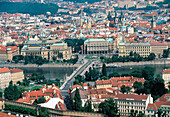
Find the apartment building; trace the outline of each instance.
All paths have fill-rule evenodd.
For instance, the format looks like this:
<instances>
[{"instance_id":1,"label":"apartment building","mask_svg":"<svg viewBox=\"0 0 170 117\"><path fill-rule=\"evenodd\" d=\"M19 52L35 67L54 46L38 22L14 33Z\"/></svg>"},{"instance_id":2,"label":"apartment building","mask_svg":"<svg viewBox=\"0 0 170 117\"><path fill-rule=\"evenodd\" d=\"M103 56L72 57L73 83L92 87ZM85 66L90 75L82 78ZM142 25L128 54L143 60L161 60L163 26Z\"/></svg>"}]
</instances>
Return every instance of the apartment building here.
<instances>
[{"instance_id":1,"label":"apartment building","mask_svg":"<svg viewBox=\"0 0 170 117\"><path fill-rule=\"evenodd\" d=\"M163 54L163 50L168 49L168 44L167 42L157 41L156 41L152 39L147 39L143 42L140 42L138 43L134 41L135 42L129 42L123 41L119 43L119 56L127 56L129 55L131 51L138 53L140 56L147 57L149 55L151 54L149 53L153 53L157 56L155 57L161 57Z\"/></svg>"},{"instance_id":2,"label":"apartment building","mask_svg":"<svg viewBox=\"0 0 170 117\"><path fill-rule=\"evenodd\" d=\"M19 69L10 69L6 67L7 68L0 68L0 88L4 89L4 88L8 87L10 81L12 80L14 85L15 83L16 85L17 81L22 81L24 79L24 75L23 70Z\"/></svg>"},{"instance_id":3,"label":"apartment building","mask_svg":"<svg viewBox=\"0 0 170 117\"><path fill-rule=\"evenodd\" d=\"M17 68L13 69L10 69L11 75L11 79L15 85L17 82L18 81L22 82L24 78L24 75L23 70L19 69L15 69Z\"/></svg>"},{"instance_id":4,"label":"apartment building","mask_svg":"<svg viewBox=\"0 0 170 117\"><path fill-rule=\"evenodd\" d=\"M11 80L11 73L9 69L10 68L5 67L7 68L0 68L0 88L5 89L7 86L8 88L9 83Z\"/></svg>"},{"instance_id":5,"label":"apartment building","mask_svg":"<svg viewBox=\"0 0 170 117\"><path fill-rule=\"evenodd\" d=\"M134 43L126 42L128 43L124 42L120 42L122 43L119 43L119 56L128 56L130 53L132 51L137 53L141 55L140 56L146 57L151 53L151 49L150 44L149 42L143 43Z\"/></svg>"},{"instance_id":6,"label":"apartment building","mask_svg":"<svg viewBox=\"0 0 170 117\"><path fill-rule=\"evenodd\" d=\"M162 74L162 78L165 82L165 84L170 82L170 69L166 69L161 72Z\"/></svg>"},{"instance_id":7,"label":"apartment building","mask_svg":"<svg viewBox=\"0 0 170 117\"><path fill-rule=\"evenodd\" d=\"M119 111L121 115L129 115L130 112L133 108L133 110L142 111L144 113L146 113L146 108L147 108L149 103L151 104L153 103L153 99L149 93L149 95L145 95L131 94L122 94L118 93L114 99L117 104L118 108L119 106Z\"/></svg>"},{"instance_id":8,"label":"apartment building","mask_svg":"<svg viewBox=\"0 0 170 117\"><path fill-rule=\"evenodd\" d=\"M158 117L157 113L159 108L160 109L161 109L163 113L167 114L165 116L165 117L169 117L170 115L170 94L165 94L163 95L159 98L153 103L152 104L148 104L147 110L146 111L146 115L148 115L148 117L153 117L151 116L156 115L156 117Z\"/></svg>"}]
</instances>

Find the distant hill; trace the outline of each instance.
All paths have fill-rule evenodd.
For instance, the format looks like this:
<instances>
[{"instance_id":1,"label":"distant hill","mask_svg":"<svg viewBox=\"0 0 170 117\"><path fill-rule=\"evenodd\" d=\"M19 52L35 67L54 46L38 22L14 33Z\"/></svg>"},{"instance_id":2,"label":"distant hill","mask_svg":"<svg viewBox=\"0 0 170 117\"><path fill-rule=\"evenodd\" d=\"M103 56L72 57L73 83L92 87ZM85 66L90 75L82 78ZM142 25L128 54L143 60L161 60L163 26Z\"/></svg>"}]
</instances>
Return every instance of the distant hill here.
<instances>
[{"instance_id":1,"label":"distant hill","mask_svg":"<svg viewBox=\"0 0 170 117\"><path fill-rule=\"evenodd\" d=\"M79 3L83 3L88 2L88 3L101 2L103 0L64 0L62 1L67 1Z\"/></svg>"},{"instance_id":2,"label":"distant hill","mask_svg":"<svg viewBox=\"0 0 170 117\"><path fill-rule=\"evenodd\" d=\"M26 3L22 2L24 3L18 2L0 2L0 12L16 13L29 13L31 15L35 15L44 14L48 11L51 12L52 15L57 13L59 7L55 4L49 4L33 3Z\"/></svg>"}]
</instances>

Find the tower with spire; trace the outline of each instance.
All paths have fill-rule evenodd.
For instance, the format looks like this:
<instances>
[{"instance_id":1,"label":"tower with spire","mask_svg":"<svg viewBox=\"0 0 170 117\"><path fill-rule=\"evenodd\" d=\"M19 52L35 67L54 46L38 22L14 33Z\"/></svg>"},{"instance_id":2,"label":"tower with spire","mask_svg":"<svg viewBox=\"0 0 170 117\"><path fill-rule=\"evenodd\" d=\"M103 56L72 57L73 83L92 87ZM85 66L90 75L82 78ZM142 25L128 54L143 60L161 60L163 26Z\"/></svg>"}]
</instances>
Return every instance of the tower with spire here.
<instances>
[{"instance_id":1,"label":"tower with spire","mask_svg":"<svg viewBox=\"0 0 170 117\"><path fill-rule=\"evenodd\" d=\"M155 27L156 27L156 22L154 18L154 17L153 15L151 22L151 29Z\"/></svg>"}]
</instances>

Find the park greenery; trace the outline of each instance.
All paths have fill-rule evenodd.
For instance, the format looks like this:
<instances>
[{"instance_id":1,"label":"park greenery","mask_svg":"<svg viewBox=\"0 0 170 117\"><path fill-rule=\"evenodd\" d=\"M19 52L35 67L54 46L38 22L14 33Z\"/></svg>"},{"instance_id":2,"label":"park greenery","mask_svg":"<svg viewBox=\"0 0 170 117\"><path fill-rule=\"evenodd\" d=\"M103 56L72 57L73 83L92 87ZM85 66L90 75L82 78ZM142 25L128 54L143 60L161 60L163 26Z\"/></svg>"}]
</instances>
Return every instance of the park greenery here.
<instances>
[{"instance_id":1,"label":"park greenery","mask_svg":"<svg viewBox=\"0 0 170 117\"><path fill-rule=\"evenodd\" d=\"M46 100L43 95L42 97L37 98L39 99L34 99L36 100L32 103L35 105L42 103L45 103L46 101Z\"/></svg>"},{"instance_id":2,"label":"park greenery","mask_svg":"<svg viewBox=\"0 0 170 117\"><path fill-rule=\"evenodd\" d=\"M119 117L118 111L120 110L118 109L117 105L111 97L110 99L106 100L105 101L105 102L100 103L99 106L99 111L97 112L105 114L106 117Z\"/></svg>"},{"instance_id":3,"label":"park greenery","mask_svg":"<svg viewBox=\"0 0 170 117\"><path fill-rule=\"evenodd\" d=\"M20 63L24 63L25 65L28 64L37 64L38 66L41 65L49 63L49 60L45 59L47 58L43 58L40 56L32 56L34 55L26 56L20 55L16 55L12 57L14 58L12 59L16 64L20 62ZM61 53L59 53L57 57L55 56L52 57L53 62L60 63L70 63L74 64L78 61L78 57L69 59L67 60L63 59L63 54ZM58 60L56 59L59 58Z\"/></svg>"},{"instance_id":4,"label":"park greenery","mask_svg":"<svg viewBox=\"0 0 170 117\"><path fill-rule=\"evenodd\" d=\"M64 1L68 1L78 3L85 3L86 2L92 4L90 3L99 2L103 0L62 0Z\"/></svg>"},{"instance_id":5,"label":"park greenery","mask_svg":"<svg viewBox=\"0 0 170 117\"><path fill-rule=\"evenodd\" d=\"M46 14L46 12L51 12L52 15L56 14L58 10L59 7L55 4L45 4L39 3L23 2L1 2L0 7L0 9L1 7L0 12L17 13L26 13L31 15L35 15Z\"/></svg>"},{"instance_id":6,"label":"park greenery","mask_svg":"<svg viewBox=\"0 0 170 117\"><path fill-rule=\"evenodd\" d=\"M138 54L138 53L131 51L129 55L127 56L114 56L113 54L112 58L106 58L105 56L105 61L106 63L119 62L133 62L146 61L150 61L154 60L156 56L155 55L154 53L149 53L151 54L147 57L143 57Z\"/></svg>"},{"instance_id":7,"label":"park greenery","mask_svg":"<svg viewBox=\"0 0 170 117\"><path fill-rule=\"evenodd\" d=\"M37 114L36 110L31 109L19 106L11 105L5 104L5 110L8 110L14 112L18 112L24 114L29 114L34 116L38 115Z\"/></svg>"},{"instance_id":8,"label":"park greenery","mask_svg":"<svg viewBox=\"0 0 170 117\"><path fill-rule=\"evenodd\" d=\"M144 113L141 111L138 112L138 110L135 110L135 111L132 109L129 114L129 117L146 117Z\"/></svg>"},{"instance_id":9,"label":"park greenery","mask_svg":"<svg viewBox=\"0 0 170 117\"><path fill-rule=\"evenodd\" d=\"M131 91L131 87L123 85L121 88L120 92L124 94L124 93L128 93L127 94Z\"/></svg>"},{"instance_id":10,"label":"park greenery","mask_svg":"<svg viewBox=\"0 0 170 117\"><path fill-rule=\"evenodd\" d=\"M91 101L88 100L84 106L83 108L82 105L81 98L79 93L79 89L76 89L74 98L71 98L71 104L72 110L78 111L89 112L94 112L94 109L93 111Z\"/></svg>"},{"instance_id":11,"label":"park greenery","mask_svg":"<svg viewBox=\"0 0 170 117\"><path fill-rule=\"evenodd\" d=\"M84 40L82 39L66 39L64 40L68 45L68 46L72 48L72 52L74 53L78 53L82 51L81 50L82 48L80 47L84 45Z\"/></svg>"},{"instance_id":12,"label":"park greenery","mask_svg":"<svg viewBox=\"0 0 170 117\"><path fill-rule=\"evenodd\" d=\"M12 100L16 100L20 98L22 97L20 96L22 96L20 91L18 89L16 85L13 85L13 82L11 81L10 80L9 85L6 89L5 87L4 94L5 99Z\"/></svg>"},{"instance_id":13,"label":"park greenery","mask_svg":"<svg viewBox=\"0 0 170 117\"><path fill-rule=\"evenodd\" d=\"M37 110L27 108L19 106L12 105L6 104L5 105L5 110L12 111L12 112L16 112L24 114L27 114L38 117L50 117L50 113L49 110L45 109L47 108L42 107L38 107L38 111L39 113L38 115Z\"/></svg>"}]
</instances>

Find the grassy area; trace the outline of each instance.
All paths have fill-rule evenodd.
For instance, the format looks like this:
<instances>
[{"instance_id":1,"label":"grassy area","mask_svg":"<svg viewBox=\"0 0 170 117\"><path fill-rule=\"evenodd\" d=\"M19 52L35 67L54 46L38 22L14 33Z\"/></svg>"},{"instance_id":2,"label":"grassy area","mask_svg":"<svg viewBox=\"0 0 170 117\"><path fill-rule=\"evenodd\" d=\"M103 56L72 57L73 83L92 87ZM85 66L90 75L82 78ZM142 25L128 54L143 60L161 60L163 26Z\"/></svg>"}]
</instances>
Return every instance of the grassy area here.
<instances>
[{"instance_id":1,"label":"grassy area","mask_svg":"<svg viewBox=\"0 0 170 117\"><path fill-rule=\"evenodd\" d=\"M105 57L102 55L95 55L91 56L93 55L89 55L84 58L86 59L100 59L101 56Z\"/></svg>"}]
</instances>

